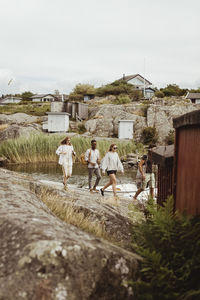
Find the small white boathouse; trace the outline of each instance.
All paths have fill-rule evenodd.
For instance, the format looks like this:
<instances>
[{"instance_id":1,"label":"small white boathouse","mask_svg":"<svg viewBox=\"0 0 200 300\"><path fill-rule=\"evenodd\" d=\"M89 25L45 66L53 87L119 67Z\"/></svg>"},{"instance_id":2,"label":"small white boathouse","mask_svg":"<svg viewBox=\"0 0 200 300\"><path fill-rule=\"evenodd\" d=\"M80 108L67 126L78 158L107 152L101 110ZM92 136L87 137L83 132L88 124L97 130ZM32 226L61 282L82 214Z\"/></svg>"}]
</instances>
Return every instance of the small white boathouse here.
<instances>
[{"instance_id":1,"label":"small white boathouse","mask_svg":"<svg viewBox=\"0 0 200 300\"><path fill-rule=\"evenodd\" d=\"M48 112L48 132L67 132L69 129L69 118L70 114L65 112Z\"/></svg>"},{"instance_id":2,"label":"small white boathouse","mask_svg":"<svg viewBox=\"0 0 200 300\"><path fill-rule=\"evenodd\" d=\"M118 134L118 138L121 139L133 139L134 127L134 120L119 120Z\"/></svg>"}]
</instances>

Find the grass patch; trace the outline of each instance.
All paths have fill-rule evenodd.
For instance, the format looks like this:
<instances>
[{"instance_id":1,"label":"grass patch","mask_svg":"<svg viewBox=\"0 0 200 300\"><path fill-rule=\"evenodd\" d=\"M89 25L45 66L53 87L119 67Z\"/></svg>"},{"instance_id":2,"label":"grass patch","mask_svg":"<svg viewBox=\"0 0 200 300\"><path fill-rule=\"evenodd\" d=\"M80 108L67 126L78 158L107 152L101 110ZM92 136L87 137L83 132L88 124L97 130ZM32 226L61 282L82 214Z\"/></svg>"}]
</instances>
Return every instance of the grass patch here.
<instances>
[{"instance_id":1,"label":"grass patch","mask_svg":"<svg viewBox=\"0 0 200 300\"><path fill-rule=\"evenodd\" d=\"M65 222L69 224L71 224L81 229L82 230L94 235L97 237L102 238L114 243L115 241L114 237L109 236L107 232L105 230L104 225L93 221L90 218L90 216L86 215L85 217L84 212L77 211L79 210L68 203L64 202L62 198L56 195L53 195L44 191L40 194L40 198L47 206L53 213L55 215L60 219ZM73 195L71 199L73 203ZM116 243L118 243L117 240Z\"/></svg>"},{"instance_id":2,"label":"grass patch","mask_svg":"<svg viewBox=\"0 0 200 300\"><path fill-rule=\"evenodd\" d=\"M50 111L51 104L49 103L39 103L25 102L27 103L19 104L9 104L0 106L0 113L5 114L24 113L35 116L43 116L48 112Z\"/></svg>"},{"instance_id":3,"label":"grass patch","mask_svg":"<svg viewBox=\"0 0 200 300\"><path fill-rule=\"evenodd\" d=\"M5 158L11 163L19 163L42 162L57 162L58 158L55 152L61 141L66 135L48 135L43 133L41 134L31 135L28 137L20 137L16 139L11 139L0 143L0 156ZM120 141L113 138L113 141L101 140L98 141L98 148L100 152L101 158L105 155L108 150L111 143L115 143L118 147L118 153L120 157L124 156L128 153L132 153L138 151L139 153L143 151L143 145L134 143L134 141ZM71 138L72 143L77 154L77 158L91 146L91 138L88 138L75 136Z\"/></svg>"}]
</instances>

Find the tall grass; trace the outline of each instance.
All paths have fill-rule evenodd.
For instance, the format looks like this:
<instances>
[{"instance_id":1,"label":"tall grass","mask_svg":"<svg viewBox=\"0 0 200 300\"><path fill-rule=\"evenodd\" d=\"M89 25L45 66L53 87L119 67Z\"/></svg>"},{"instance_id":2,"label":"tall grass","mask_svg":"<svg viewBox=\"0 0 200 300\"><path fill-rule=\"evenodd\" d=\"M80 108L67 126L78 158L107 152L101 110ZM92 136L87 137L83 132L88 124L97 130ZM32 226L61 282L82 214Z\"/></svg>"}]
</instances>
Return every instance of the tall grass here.
<instances>
[{"instance_id":1,"label":"tall grass","mask_svg":"<svg viewBox=\"0 0 200 300\"><path fill-rule=\"evenodd\" d=\"M0 156L5 158L11 163L19 163L42 162L57 162L58 158L55 153L56 149L60 145L60 141L66 136L64 135L47 135L42 133L42 134L31 135L28 137L20 137L16 139L11 139L0 143ZM113 138L113 141L101 140L97 142L98 148L100 152L102 158L108 150L111 143L115 143L118 147L118 153L120 157L125 155L131 152L142 151L143 149L142 143L137 145L132 141L121 141ZM80 154L86 151L91 145L91 138L88 138L77 136L70 138L73 145L78 158Z\"/></svg>"}]
</instances>

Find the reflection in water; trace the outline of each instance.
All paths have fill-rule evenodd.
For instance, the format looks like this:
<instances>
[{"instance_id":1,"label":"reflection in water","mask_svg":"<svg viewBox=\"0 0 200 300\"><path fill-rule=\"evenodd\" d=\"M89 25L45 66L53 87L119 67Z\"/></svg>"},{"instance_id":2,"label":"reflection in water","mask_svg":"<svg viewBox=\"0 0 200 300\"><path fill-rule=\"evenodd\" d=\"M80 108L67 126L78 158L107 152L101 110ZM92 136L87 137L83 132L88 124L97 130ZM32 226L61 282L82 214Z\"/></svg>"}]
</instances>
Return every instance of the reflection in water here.
<instances>
[{"instance_id":1,"label":"reflection in water","mask_svg":"<svg viewBox=\"0 0 200 300\"><path fill-rule=\"evenodd\" d=\"M13 171L24 173L27 173L33 176L33 178L38 179L49 180L51 181L62 182L62 171L61 166L56 163L31 163L27 164L23 164L15 165L17 164L7 165L6 168ZM68 180L69 184L75 184L79 186L84 186L88 184L88 175L87 166L78 163L74 163L76 164L73 164L73 170L72 177ZM127 183L132 183L135 179L136 173L135 169L126 169L124 175L119 173L117 175L117 182L118 184ZM100 185L104 185L108 180L108 176L102 176L102 178L100 182ZM96 179L94 175L93 180Z\"/></svg>"}]
</instances>

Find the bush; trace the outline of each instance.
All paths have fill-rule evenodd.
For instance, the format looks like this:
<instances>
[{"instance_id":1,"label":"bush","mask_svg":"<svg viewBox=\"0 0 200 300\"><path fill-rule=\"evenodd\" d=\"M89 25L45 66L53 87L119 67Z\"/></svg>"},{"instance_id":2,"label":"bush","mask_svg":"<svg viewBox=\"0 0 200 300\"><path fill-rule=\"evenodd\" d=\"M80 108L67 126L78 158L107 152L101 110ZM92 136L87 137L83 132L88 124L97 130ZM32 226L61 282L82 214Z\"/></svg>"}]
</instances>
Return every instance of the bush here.
<instances>
[{"instance_id":1,"label":"bush","mask_svg":"<svg viewBox=\"0 0 200 300\"><path fill-rule=\"evenodd\" d=\"M71 100L78 101L83 100L84 95L87 94L95 94L96 92L96 90L93 85L87 84L77 84L73 90L73 91L69 96L69 100Z\"/></svg>"},{"instance_id":2,"label":"bush","mask_svg":"<svg viewBox=\"0 0 200 300\"><path fill-rule=\"evenodd\" d=\"M101 87L97 89L97 96L103 97L109 95L114 95L118 96L121 94L125 94L130 96L131 94L134 90L134 86L131 84L130 84L123 80L118 80L112 83Z\"/></svg>"},{"instance_id":3,"label":"bush","mask_svg":"<svg viewBox=\"0 0 200 300\"><path fill-rule=\"evenodd\" d=\"M133 285L137 294L137 299L144 300L178 300L196 300L200 299L200 284L199 286L200 270L200 216L188 217L173 212L174 203L172 197L167 200L164 206L157 209L156 205L152 202L148 204L147 209L148 215L146 220L142 219L133 226L134 249L143 259L140 272L140 280L133 282Z\"/></svg>"},{"instance_id":4,"label":"bush","mask_svg":"<svg viewBox=\"0 0 200 300\"><path fill-rule=\"evenodd\" d=\"M155 94L155 96L159 98L162 98L166 95L161 91L156 91Z\"/></svg>"},{"instance_id":5,"label":"bush","mask_svg":"<svg viewBox=\"0 0 200 300\"><path fill-rule=\"evenodd\" d=\"M131 102L131 100L129 96L127 95L120 95L116 98L115 103L118 104L126 104Z\"/></svg>"},{"instance_id":6,"label":"bush","mask_svg":"<svg viewBox=\"0 0 200 300\"><path fill-rule=\"evenodd\" d=\"M144 144L148 145L152 144L156 144L158 140L158 133L155 127L147 127L143 129L142 134L142 140Z\"/></svg>"},{"instance_id":7,"label":"bush","mask_svg":"<svg viewBox=\"0 0 200 300\"><path fill-rule=\"evenodd\" d=\"M84 124L80 123L79 125L78 123L78 133L81 134L86 132L86 129Z\"/></svg>"},{"instance_id":8,"label":"bush","mask_svg":"<svg viewBox=\"0 0 200 300\"><path fill-rule=\"evenodd\" d=\"M171 145L174 144L175 138L175 131L174 130L170 130L168 134L165 139L167 145Z\"/></svg>"}]
</instances>

